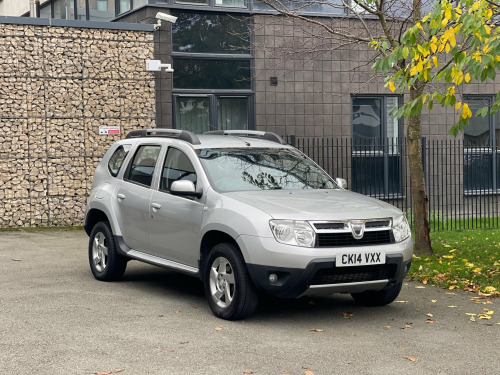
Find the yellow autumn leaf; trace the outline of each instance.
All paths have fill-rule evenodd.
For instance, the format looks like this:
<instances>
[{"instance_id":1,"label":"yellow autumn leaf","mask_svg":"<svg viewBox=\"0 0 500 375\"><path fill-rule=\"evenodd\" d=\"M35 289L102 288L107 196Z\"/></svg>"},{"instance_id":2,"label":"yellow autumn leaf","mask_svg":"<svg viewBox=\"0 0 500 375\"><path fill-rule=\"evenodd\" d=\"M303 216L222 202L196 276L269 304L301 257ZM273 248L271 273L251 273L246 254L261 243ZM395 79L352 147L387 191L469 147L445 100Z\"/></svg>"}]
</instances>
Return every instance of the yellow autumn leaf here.
<instances>
[{"instance_id":1,"label":"yellow autumn leaf","mask_svg":"<svg viewBox=\"0 0 500 375\"><path fill-rule=\"evenodd\" d=\"M477 315L479 319L484 319L488 320L491 319L491 315L483 314L479 314Z\"/></svg>"},{"instance_id":2,"label":"yellow autumn leaf","mask_svg":"<svg viewBox=\"0 0 500 375\"><path fill-rule=\"evenodd\" d=\"M471 81L471 77L469 73L466 73L466 74L464 79L466 83L469 83Z\"/></svg>"},{"instance_id":3,"label":"yellow autumn leaf","mask_svg":"<svg viewBox=\"0 0 500 375\"><path fill-rule=\"evenodd\" d=\"M396 88L393 81L391 81L393 80L389 81L389 83L388 83L390 91L393 92L397 89Z\"/></svg>"},{"instance_id":4,"label":"yellow autumn leaf","mask_svg":"<svg viewBox=\"0 0 500 375\"><path fill-rule=\"evenodd\" d=\"M487 35L490 35L491 33L491 29L488 25L484 24L484 28Z\"/></svg>"},{"instance_id":5,"label":"yellow autumn leaf","mask_svg":"<svg viewBox=\"0 0 500 375\"><path fill-rule=\"evenodd\" d=\"M462 113L462 118L464 118L464 119L472 117L472 113L467 103L465 103L463 104Z\"/></svg>"},{"instance_id":6,"label":"yellow autumn leaf","mask_svg":"<svg viewBox=\"0 0 500 375\"><path fill-rule=\"evenodd\" d=\"M492 293L496 291L496 288L492 286L488 286L484 288L483 291L483 292L488 293Z\"/></svg>"},{"instance_id":7,"label":"yellow autumn leaf","mask_svg":"<svg viewBox=\"0 0 500 375\"><path fill-rule=\"evenodd\" d=\"M435 67L438 67L439 65L439 64L438 60L436 56L432 56L432 60Z\"/></svg>"},{"instance_id":8,"label":"yellow autumn leaf","mask_svg":"<svg viewBox=\"0 0 500 375\"><path fill-rule=\"evenodd\" d=\"M444 15L447 20L451 19L451 9L449 6L445 11L445 15Z\"/></svg>"},{"instance_id":9,"label":"yellow autumn leaf","mask_svg":"<svg viewBox=\"0 0 500 375\"><path fill-rule=\"evenodd\" d=\"M411 356L406 356L405 358L413 362L418 362L418 358Z\"/></svg>"}]
</instances>

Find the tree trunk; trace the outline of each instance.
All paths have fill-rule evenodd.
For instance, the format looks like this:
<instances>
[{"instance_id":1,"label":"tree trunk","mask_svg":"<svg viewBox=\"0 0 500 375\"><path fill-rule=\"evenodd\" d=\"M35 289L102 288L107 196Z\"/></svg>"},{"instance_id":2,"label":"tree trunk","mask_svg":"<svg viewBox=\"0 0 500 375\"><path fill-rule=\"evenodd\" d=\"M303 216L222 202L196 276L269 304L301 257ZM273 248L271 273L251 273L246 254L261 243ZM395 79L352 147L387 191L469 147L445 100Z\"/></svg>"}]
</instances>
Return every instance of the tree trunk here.
<instances>
[{"instance_id":1,"label":"tree trunk","mask_svg":"<svg viewBox=\"0 0 500 375\"><path fill-rule=\"evenodd\" d=\"M414 242L414 252L417 254L433 254L430 238L429 218L428 209L428 200L425 185L423 166L422 159L420 115L408 117L407 140L408 138L408 155L412 188L413 211L415 233ZM418 86L410 88L410 96L412 101L421 95L424 87Z\"/></svg>"}]
</instances>

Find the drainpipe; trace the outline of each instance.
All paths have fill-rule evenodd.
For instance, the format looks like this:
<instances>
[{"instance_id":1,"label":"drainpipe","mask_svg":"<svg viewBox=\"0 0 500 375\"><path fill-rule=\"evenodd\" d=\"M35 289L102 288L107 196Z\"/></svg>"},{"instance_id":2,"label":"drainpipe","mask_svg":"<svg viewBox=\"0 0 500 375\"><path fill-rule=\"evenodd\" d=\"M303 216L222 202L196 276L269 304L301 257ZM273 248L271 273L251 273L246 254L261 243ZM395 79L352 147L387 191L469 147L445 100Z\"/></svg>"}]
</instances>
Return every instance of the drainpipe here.
<instances>
[{"instance_id":1,"label":"drainpipe","mask_svg":"<svg viewBox=\"0 0 500 375\"><path fill-rule=\"evenodd\" d=\"M38 0L30 0L30 17L35 18L39 18L40 16L40 1Z\"/></svg>"}]
</instances>

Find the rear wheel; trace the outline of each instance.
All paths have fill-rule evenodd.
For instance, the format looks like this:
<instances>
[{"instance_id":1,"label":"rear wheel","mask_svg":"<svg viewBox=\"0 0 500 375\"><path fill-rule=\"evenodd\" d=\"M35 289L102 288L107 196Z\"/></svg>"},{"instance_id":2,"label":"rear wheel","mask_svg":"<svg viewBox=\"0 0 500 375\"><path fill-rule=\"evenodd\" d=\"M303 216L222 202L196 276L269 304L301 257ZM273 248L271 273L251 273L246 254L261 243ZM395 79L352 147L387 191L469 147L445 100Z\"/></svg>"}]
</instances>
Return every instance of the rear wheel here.
<instances>
[{"instance_id":1,"label":"rear wheel","mask_svg":"<svg viewBox=\"0 0 500 375\"><path fill-rule=\"evenodd\" d=\"M211 308L214 314L222 319L233 320L242 319L252 314L258 306L258 295L251 281L243 258L238 248L234 245L230 243L222 243L213 247L209 254L206 264L204 279L204 283L205 293Z\"/></svg>"},{"instance_id":2,"label":"rear wheel","mask_svg":"<svg viewBox=\"0 0 500 375\"><path fill-rule=\"evenodd\" d=\"M89 240L89 262L91 270L95 278L102 281L109 281L121 279L125 271L128 260L117 253L113 235L109 223L103 221L97 223L92 230Z\"/></svg>"},{"instance_id":3,"label":"rear wheel","mask_svg":"<svg viewBox=\"0 0 500 375\"><path fill-rule=\"evenodd\" d=\"M402 281L397 283L386 289L378 291L367 291L360 293L351 293L351 295L355 301L363 305L370 306L383 306L389 304L395 300L398 296L401 290L402 286Z\"/></svg>"}]
</instances>

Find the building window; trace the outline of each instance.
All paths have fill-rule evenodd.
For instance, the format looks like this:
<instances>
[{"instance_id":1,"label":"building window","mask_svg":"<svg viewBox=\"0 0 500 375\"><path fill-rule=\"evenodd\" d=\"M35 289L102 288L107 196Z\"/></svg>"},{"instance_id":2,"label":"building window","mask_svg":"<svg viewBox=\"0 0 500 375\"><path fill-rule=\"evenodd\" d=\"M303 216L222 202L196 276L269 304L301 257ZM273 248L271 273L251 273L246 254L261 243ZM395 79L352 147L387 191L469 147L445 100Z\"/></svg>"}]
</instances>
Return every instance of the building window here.
<instances>
[{"instance_id":1,"label":"building window","mask_svg":"<svg viewBox=\"0 0 500 375\"><path fill-rule=\"evenodd\" d=\"M384 198L400 195L402 191L401 180L401 161L400 142L401 124L398 119L390 115L391 110L399 106L400 96L370 96L352 96L352 189L363 194Z\"/></svg>"},{"instance_id":2,"label":"building window","mask_svg":"<svg viewBox=\"0 0 500 375\"><path fill-rule=\"evenodd\" d=\"M249 21L247 17L234 15L171 11L179 19L172 26L173 94L174 127L200 133L211 130L246 129L252 128L253 98L251 71L252 60L249 35Z\"/></svg>"},{"instance_id":3,"label":"building window","mask_svg":"<svg viewBox=\"0 0 500 375\"><path fill-rule=\"evenodd\" d=\"M250 113L253 113L252 104L250 95L245 96L208 94L204 95L185 95L179 94L174 96L175 127L181 129L188 130L198 134L213 130L224 130L249 129L250 117Z\"/></svg>"},{"instance_id":4,"label":"building window","mask_svg":"<svg viewBox=\"0 0 500 375\"><path fill-rule=\"evenodd\" d=\"M318 0L288 0L284 1L280 0L267 0L268 3L275 5L278 9L285 8L289 10L295 10L301 13L309 13L332 14L342 14L348 12L342 0L316 1ZM253 0L253 9L273 11L271 7L258 0Z\"/></svg>"},{"instance_id":5,"label":"building window","mask_svg":"<svg viewBox=\"0 0 500 375\"><path fill-rule=\"evenodd\" d=\"M500 189L500 154L497 149L500 142L500 125L497 116L488 113L485 117L475 116L477 110L486 106L490 107L494 101L494 97L490 96L466 96L464 99L468 104L473 114L464 130L464 191L468 193L479 193L496 191Z\"/></svg>"}]
</instances>

